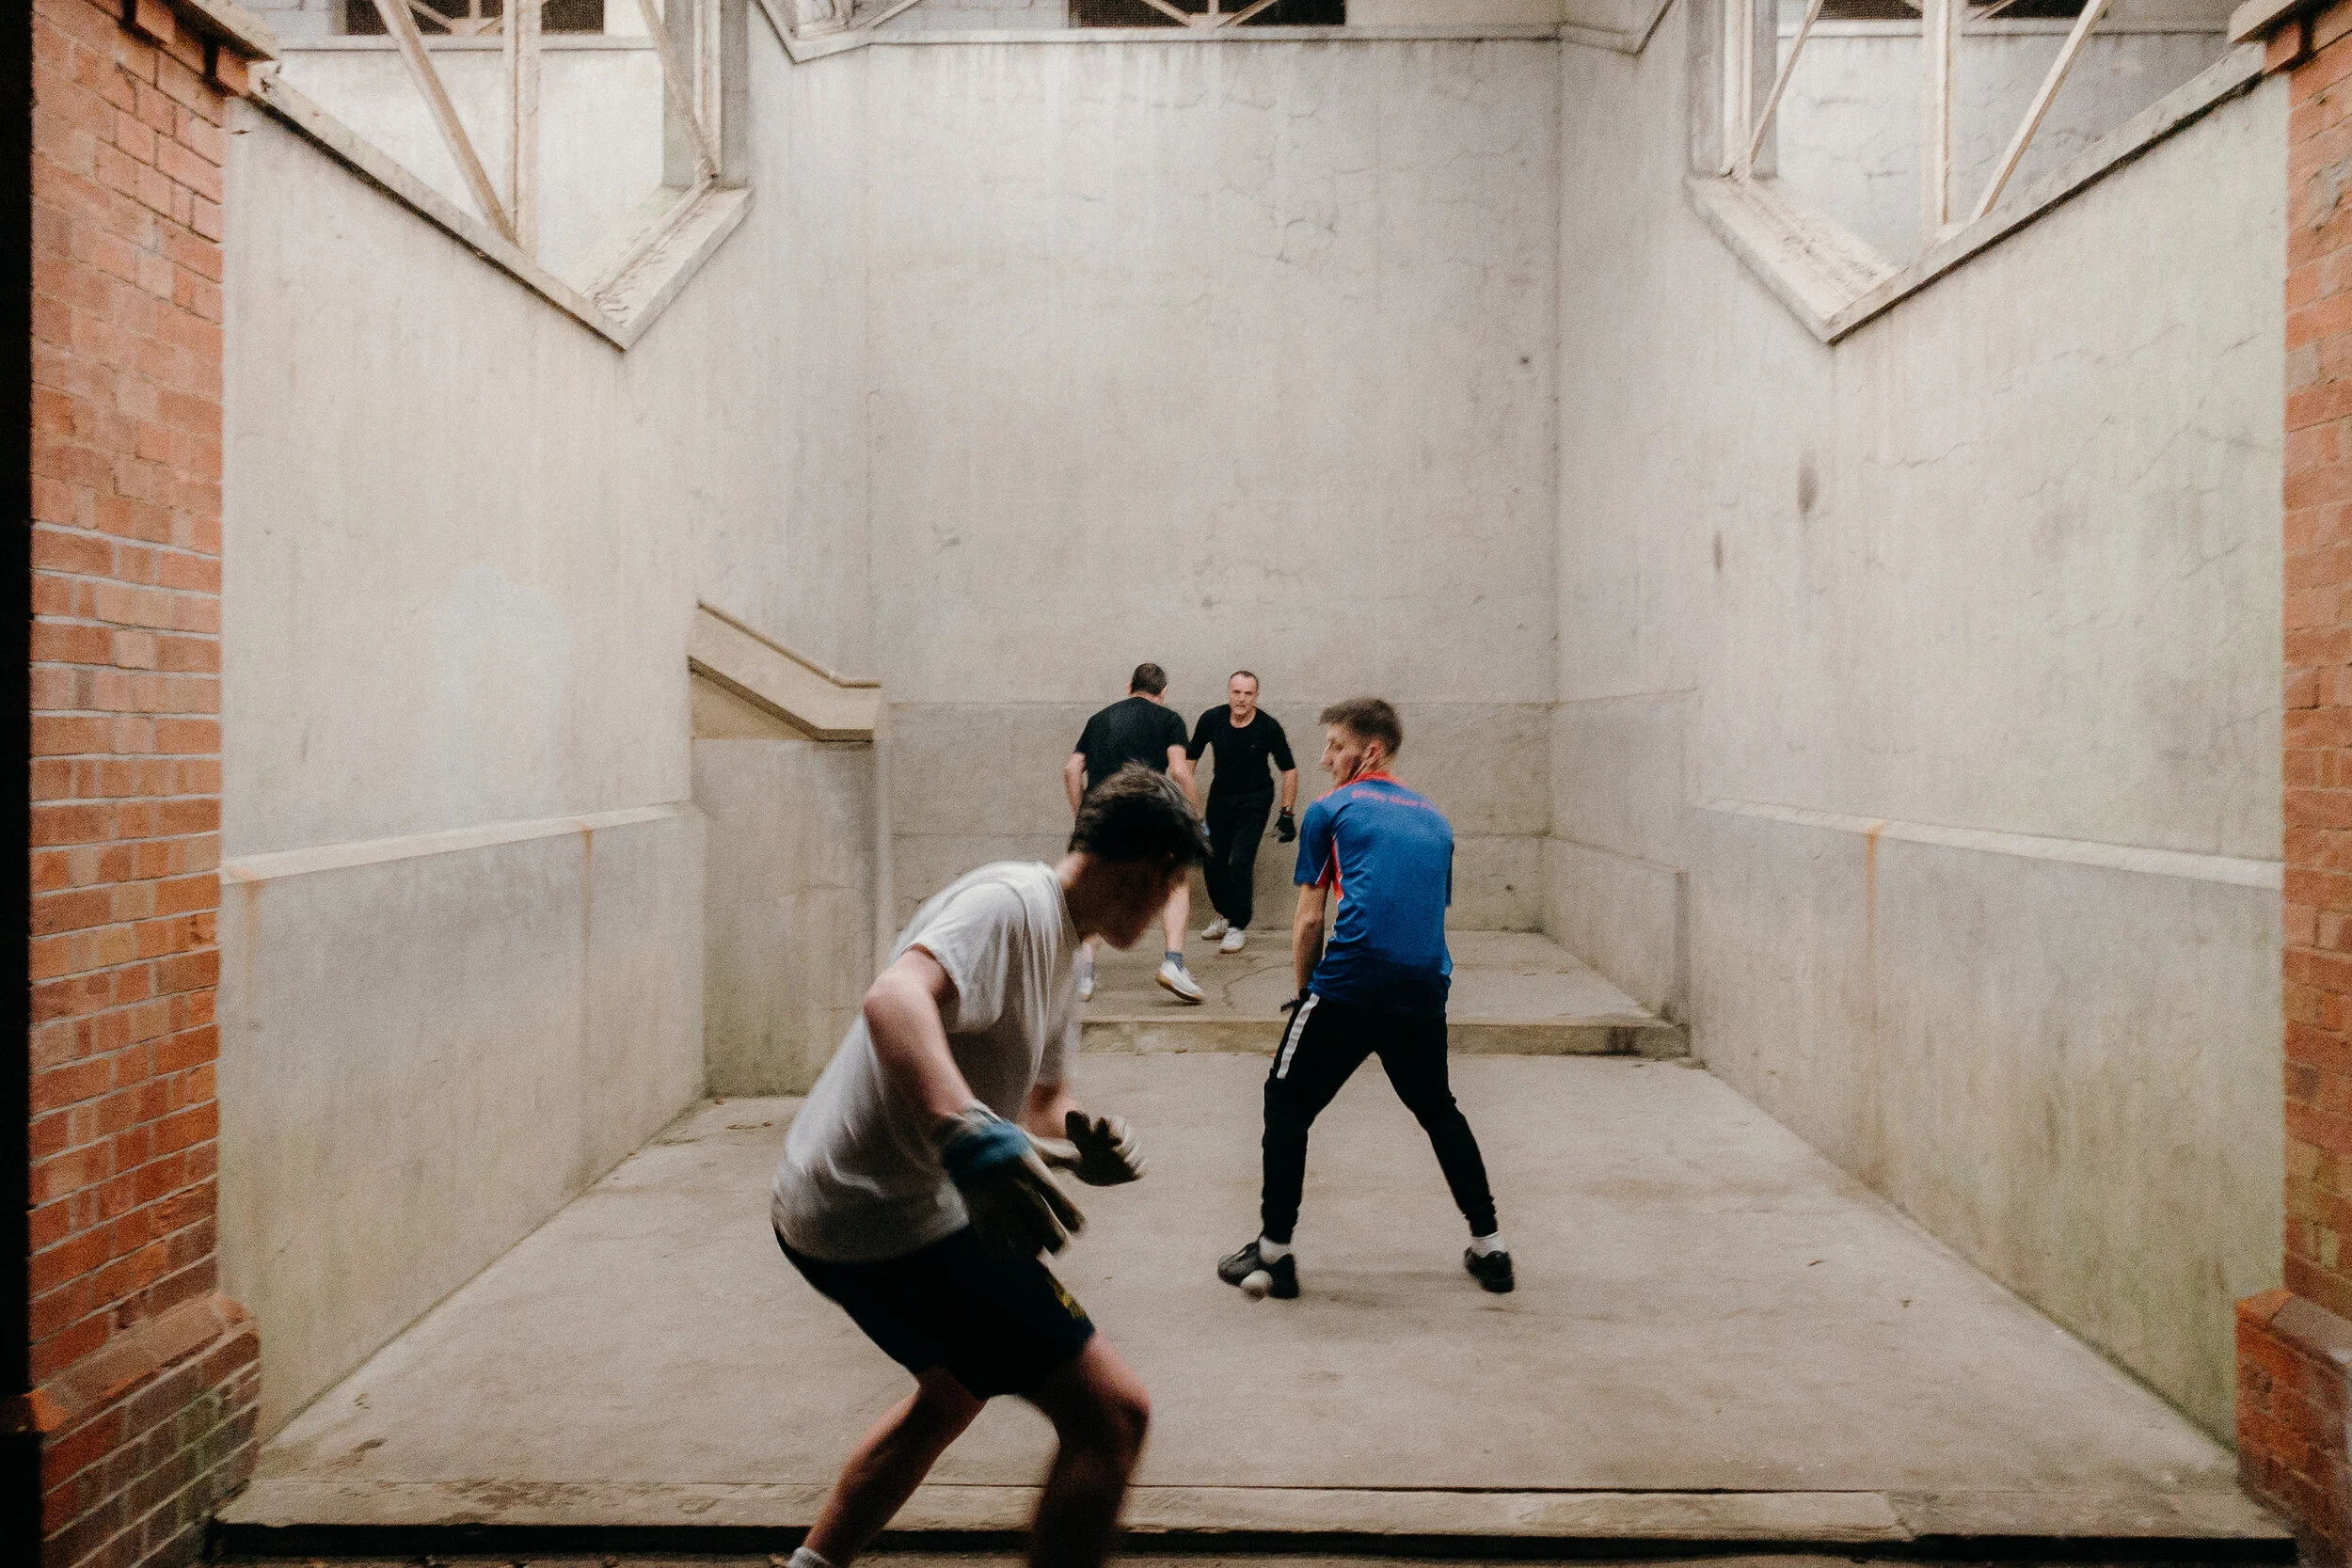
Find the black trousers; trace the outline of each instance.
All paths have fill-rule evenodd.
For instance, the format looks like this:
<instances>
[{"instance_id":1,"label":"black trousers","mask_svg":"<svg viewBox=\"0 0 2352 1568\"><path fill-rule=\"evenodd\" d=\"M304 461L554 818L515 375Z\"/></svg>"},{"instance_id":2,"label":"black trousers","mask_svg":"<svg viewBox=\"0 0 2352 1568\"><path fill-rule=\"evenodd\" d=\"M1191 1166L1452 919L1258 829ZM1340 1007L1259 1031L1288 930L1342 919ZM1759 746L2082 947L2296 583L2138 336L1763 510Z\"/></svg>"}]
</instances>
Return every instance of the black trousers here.
<instances>
[{"instance_id":1,"label":"black trousers","mask_svg":"<svg viewBox=\"0 0 2352 1568\"><path fill-rule=\"evenodd\" d=\"M1497 1228L1495 1206L1476 1138L1452 1095L1447 1074L1446 1021L1363 1007L1312 994L1295 1010L1274 1060L1263 1092L1262 1227L1263 1236L1279 1243L1291 1241L1298 1214L1311 1126L1365 1058L1376 1053L1394 1090L1426 1132L1451 1192L1473 1235L1492 1234Z\"/></svg>"},{"instance_id":2,"label":"black trousers","mask_svg":"<svg viewBox=\"0 0 2352 1568\"><path fill-rule=\"evenodd\" d=\"M1228 799L1212 790L1203 816L1210 838L1210 854L1203 870L1210 900L1216 911L1233 927L1247 928L1253 916L1254 865L1274 799L1270 793Z\"/></svg>"}]
</instances>

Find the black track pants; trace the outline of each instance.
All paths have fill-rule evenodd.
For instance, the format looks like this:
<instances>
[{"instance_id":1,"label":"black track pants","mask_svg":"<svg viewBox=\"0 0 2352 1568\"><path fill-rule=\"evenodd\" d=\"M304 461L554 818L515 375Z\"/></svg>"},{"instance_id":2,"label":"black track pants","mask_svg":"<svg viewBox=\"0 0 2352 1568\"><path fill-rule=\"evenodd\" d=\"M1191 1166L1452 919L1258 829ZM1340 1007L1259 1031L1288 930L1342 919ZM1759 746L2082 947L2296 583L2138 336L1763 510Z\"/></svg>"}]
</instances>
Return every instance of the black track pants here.
<instances>
[{"instance_id":1,"label":"black track pants","mask_svg":"<svg viewBox=\"0 0 2352 1568\"><path fill-rule=\"evenodd\" d=\"M1274 799L1269 793L1227 800L1212 791L1203 815L1210 837L1210 854L1202 871L1214 910L1233 927L1247 928L1253 916L1254 864Z\"/></svg>"},{"instance_id":2,"label":"black track pants","mask_svg":"<svg viewBox=\"0 0 2352 1568\"><path fill-rule=\"evenodd\" d=\"M1497 1227L1494 1203L1476 1138L1452 1095L1448 1082L1445 1018L1424 1018L1361 1007L1312 995L1295 1012L1279 1048L1264 1088L1263 1234L1271 1241L1289 1243L1298 1215L1310 1128L1367 1055L1377 1053L1393 1088L1427 1134L1456 1204L1475 1235L1492 1234Z\"/></svg>"}]
</instances>

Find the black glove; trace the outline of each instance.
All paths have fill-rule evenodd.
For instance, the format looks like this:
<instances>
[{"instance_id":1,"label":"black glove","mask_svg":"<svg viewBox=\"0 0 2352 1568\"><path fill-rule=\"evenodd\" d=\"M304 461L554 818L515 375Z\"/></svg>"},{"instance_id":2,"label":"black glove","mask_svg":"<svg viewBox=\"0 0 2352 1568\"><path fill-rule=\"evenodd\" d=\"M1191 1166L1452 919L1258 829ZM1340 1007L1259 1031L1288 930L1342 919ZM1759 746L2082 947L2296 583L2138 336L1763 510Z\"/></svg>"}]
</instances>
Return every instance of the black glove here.
<instances>
[{"instance_id":1,"label":"black glove","mask_svg":"<svg viewBox=\"0 0 2352 1568\"><path fill-rule=\"evenodd\" d=\"M1093 1186L1118 1185L1139 1180L1148 1166L1126 1122L1116 1117L1093 1117L1074 1109L1065 1115L1066 1141L1032 1136L1031 1141L1050 1167L1070 1171L1080 1180Z\"/></svg>"},{"instance_id":2,"label":"black glove","mask_svg":"<svg viewBox=\"0 0 2352 1568\"><path fill-rule=\"evenodd\" d=\"M1284 809L1279 812L1276 821L1276 832L1279 842L1287 844L1295 841L1297 835L1295 819L1291 810Z\"/></svg>"},{"instance_id":3,"label":"black glove","mask_svg":"<svg viewBox=\"0 0 2352 1568\"><path fill-rule=\"evenodd\" d=\"M1302 988L1295 997L1283 1003L1279 1010L1287 1018L1293 1017L1310 999L1311 994L1310 990Z\"/></svg>"},{"instance_id":4,"label":"black glove","mask_svg":"<svg viewBox=\"0 0 2352 1568\"><path fill-rule=\"evenodd\" d=\"M945 1118L931 1131L940 1162L964 1200L974 1230L983 1243L1006 1257L1034 1259L1040 1251L1058 1252L1083 1225L1083 1216L1056 1184L1026 1133L977 1103L957 1117Z\"/></svg>"}]
</instances>

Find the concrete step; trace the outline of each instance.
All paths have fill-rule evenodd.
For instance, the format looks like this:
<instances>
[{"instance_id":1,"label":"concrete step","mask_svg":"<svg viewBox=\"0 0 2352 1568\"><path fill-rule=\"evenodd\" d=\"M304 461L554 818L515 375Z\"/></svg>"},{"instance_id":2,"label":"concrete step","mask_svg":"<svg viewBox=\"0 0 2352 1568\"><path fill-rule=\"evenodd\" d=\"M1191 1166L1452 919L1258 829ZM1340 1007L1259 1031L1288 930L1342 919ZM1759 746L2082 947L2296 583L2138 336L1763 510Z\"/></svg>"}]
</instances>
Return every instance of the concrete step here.
<instances>
[{"instance_id":1,"label":"concrete step","mask_svg":"<svg viewBox=\"0 0 2352 1568\"><path fill-rule=\"evenodd\" d=\"M2293 1562L2294 1540L2276 1520L2233 1490L2125 1490L2109 1493L1690 1492L1496 1492L1138 1486L1126 1508L1127 1553L1514 1560L1640 1558L1820 1552L1851 1560L1870 1557L1950 1560ZM252 1558L445 1556L483 1552L536 1563L562 1553L785 1553L800 1541L823 1491L793 1485L373 1482L291 1479L259 1481L220 1515L217 1549ZM1017 1553L1038 1496L1031 1486L925 1485L880 1544L883 1552Z\"/></svg>"},{"instance_id":2,"label":"concrete step","mask_svg":"<svg viewBox=\"0 0 2352 1568\"><path fill-rule=\"evenodd\" d=\"M1455 1053L1508 1055L1625 1055L1664 1059L1688 1053L1684 1030L1649 1011L1601 975L1538 933L1456 931L1448 934L1455 969L1449 1012L1449 1044ZM1081 1030L1084 1050L1133 1053L1203 1052L1269 1053L1284 1026L1280 1007L1295 992L1286 931L1258 933L1241 954L1225 955L1196 936L1186 942L1186 965L1209 997L1203 1005L1184 1004L1155 983L1159 955L1151 938L1125 955L1106 950L1101 955L1098 990Z\"/></svg>"}]
</instances>

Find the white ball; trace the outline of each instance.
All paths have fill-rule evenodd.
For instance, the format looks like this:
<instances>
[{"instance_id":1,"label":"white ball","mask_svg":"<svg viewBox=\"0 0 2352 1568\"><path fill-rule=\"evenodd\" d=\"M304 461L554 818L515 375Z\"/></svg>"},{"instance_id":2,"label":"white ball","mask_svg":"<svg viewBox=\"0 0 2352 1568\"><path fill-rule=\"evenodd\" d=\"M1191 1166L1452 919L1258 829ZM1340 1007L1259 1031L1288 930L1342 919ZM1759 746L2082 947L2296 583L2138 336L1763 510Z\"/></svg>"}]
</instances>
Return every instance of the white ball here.
<instances>
[{"instance_id":1,"label":"white ball","mask_svg":"<svg viewBox=\"0 0 2352 1568\"><path fill-rule=\"evenodd\" d=\"M1252 1272L1242 1280L1239 1287L1244 1295L1252 1300L1263 1299L1270 1290L1272 1279L1270 1273L1263 1268Z\"/></svg>"}]
</instances>

